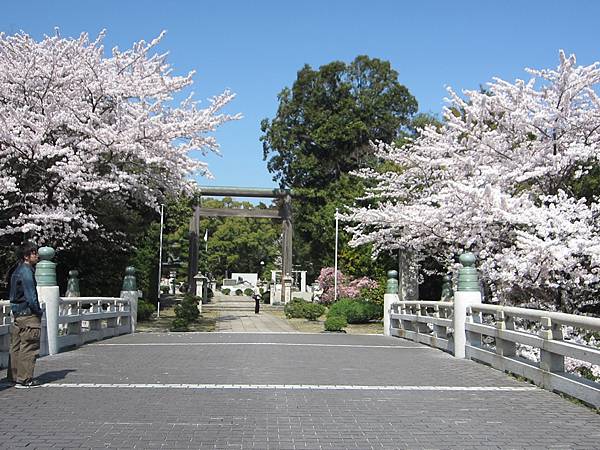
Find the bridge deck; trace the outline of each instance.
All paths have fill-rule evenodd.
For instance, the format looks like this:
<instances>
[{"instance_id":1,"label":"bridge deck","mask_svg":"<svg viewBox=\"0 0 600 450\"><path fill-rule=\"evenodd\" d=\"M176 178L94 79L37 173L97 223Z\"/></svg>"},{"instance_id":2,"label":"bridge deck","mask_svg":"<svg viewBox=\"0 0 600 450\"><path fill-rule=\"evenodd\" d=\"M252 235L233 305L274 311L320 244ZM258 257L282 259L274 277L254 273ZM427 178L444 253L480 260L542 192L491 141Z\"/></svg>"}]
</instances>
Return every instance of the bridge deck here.
<instances>
[{"instance_id":1,"label":"bridge deck","mask_svg":"<svg viewBox=\"0 0 600 450\"><path fill-rule=\"evenodd\" d=\"M0 403L3 412L0 424L0 448L108 448L216 448L302 449L383 448L598 448L600 441L600 415L472 361L457 360L443 352L396 338L329 334L148 333L115 338L39 360L36 371L48 386L29 390L0 387Z\"/></svg>"}]
</instances>

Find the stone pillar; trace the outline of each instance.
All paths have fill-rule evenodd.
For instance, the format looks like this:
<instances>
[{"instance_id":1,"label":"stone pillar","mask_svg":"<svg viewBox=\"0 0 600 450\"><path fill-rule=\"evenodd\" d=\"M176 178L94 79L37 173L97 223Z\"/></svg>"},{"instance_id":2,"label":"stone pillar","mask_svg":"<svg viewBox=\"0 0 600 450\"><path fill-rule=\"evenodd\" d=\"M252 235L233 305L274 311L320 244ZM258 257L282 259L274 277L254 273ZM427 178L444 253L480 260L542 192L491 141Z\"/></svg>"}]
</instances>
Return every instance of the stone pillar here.
<instances>
[{"instance_id":1,"label":"stone pillar","mask_svg":"<svg viewBox=\"0 0 600 450\"><path fill-rule=\"evenodd\" d=\"M195 276L196 286L196 291L195 295L200 298L199 302L197 307L201 315L202 312L202 304L208 302L208 278L204 276L200 273Z\"/></svg>"},{"instance_id":2,"label":"stone pillar","mask_svg":"<svg viewBox=\"0 0 600 450\"><path fill-rule=\"evenodd\" d=\"M392 270L387 272L387 280L385 292L384 297L384 336L391 336L391 304L399 301L398 290L398 271Z\"/></svg>"},{"instance_id":3,"label":"stone pillar","mask_svg":"<svg viewBox=\"0 0 600 450\"><path fill-rule=\"evenodd\" d=\"M303 292L307 292L306 281L306 271L301 271L300 273L301 277L300 286L300 291Z\"/></svg>"},{"instance_id":4,"label":"stone pillar","mask_svg":"<svg viewBox=\"0 0 600 450\"><path fill-rule=\"evenodd\" d=\"M288 304L291 300L291 299L292 277L287 275L282 277L282 303L284 304Z\"/></svg>"},{"instance_id":5,"label":"stone pillar","mask_svg":"<svg viewBox=\"0 0 600 450\"><path fill-rule=\"evenodd\" d=\"M175 271L171 271L169 275L169 291L171 295L176 295L176 273Z\"/></svg>"},{"instance_id":6,"label":"stone pillar","mask_svg":"<svg viewBox=\"0 0 600 450\"><path fill-rule=\"evenodd\" d=\"M283 227L282 250L282 276L292 276L292 241L293 231L292 218L291 197L288 193L283 199L282 210L281 209L283 219L282 223Z\"/></svg>"},{"instance_id":7,"label":"stone pillar","mask_svg":"<svg viewBox=\"0 0 600 450\"><path fill-rule=\"evenodd\" d=\"M457 291L454 296L454 356L458 358L466 358L466 345L467 337L466 333L467 309L470 305L482 303L481 293L477 271L474 266L475 260L475 256L471 253L464 253L458 258L463 266L459 271Z\"/></svg>"},{"instance_id":8,"label":"stone pillar","mask_svg":"<svg viewBox=\"0 0 600 450\"><path fill-rule=\"evenodd\" d=\"M409 301L418 300L418 268L411 253L407 251L399 250L399 262L398 281L399 285L398 289L398 293L400 301Z\"/></svg>"},{"instance_id":9,"label":"stone pillar","mask_svg":"<svg viewBox=\"0 0 600 450\"><path fill-rule=\"evenodd\" d=\"M137 316L139 292L137 289L137 285L135 275L135 269L132 265L125 268L125 274L121 291L120 296L122 298L129 301L130 311L130 324L131 334L135 333L137 322Z\"/></svg>"},{"instance_id":10,"label":"stone pillar","mask_svg":"<svg viewBox=\"0 0 600 450\"><path fill-rule=\"evenodd\" d=\"M198 297L202 297L202 283L201 281L203 277L201 273L197 273L194 277L195 283L195 290L194 295Z\"/></svg>"},{"instance_id":11,"label":"stone pillar","mask_svg":"<svg viewBox=\"0 0 600 450\"><path fill-rule=\"evenodd\" d=\"M41 247L38 251L40 259L36 267L35 278L36 276L38 298L42 306L45 307L46 333L41 336L41 344L40 355L48 354L53 355L58 353L60 349L58 344L60 295L56 280L56 263L51 261L55 254L54 248L49 247Z\"/></svg>"},{"instance_id":12,"label":"stone pillar","mask_svg":"<svg viewBox=\"0 0 600 450\"><path fill-rule=\"evenodd\" d=\"M69 276L67 284L67 288L65 293L65 297L80 297L80 290L78 276L78 270L69 270Z\"/></svg>"},{"instance_id":13,"label":"stone pillar","mask_svg":"<svg viewBox=\"0 0 600 450\"><path fill-rule=\"evenodd\" d=\"M199 233L200 211L198 205L194 209L194 213L192 218L190 221L189 231L188 268L188 293L195 294L196 289L195 276L198 272L198 266L199 250L198 245ZM173 292L174 295L177 292Z\"/></svg>"}]
</instances>

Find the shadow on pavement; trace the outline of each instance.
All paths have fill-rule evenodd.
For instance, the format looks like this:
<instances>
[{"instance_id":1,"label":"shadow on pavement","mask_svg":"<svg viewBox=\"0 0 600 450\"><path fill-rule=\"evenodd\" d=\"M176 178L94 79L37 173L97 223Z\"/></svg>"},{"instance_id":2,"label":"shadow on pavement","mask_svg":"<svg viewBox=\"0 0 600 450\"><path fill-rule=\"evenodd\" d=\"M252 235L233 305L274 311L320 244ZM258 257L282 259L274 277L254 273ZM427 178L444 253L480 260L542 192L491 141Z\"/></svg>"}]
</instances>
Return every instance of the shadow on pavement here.
<instances>
[{"instance_id":1,"label":"shadow on pavement","mask_svg":"<svg viewBox=\"0 0 600 450\"><path fill-rule=\"evenodd\" d=\"M225 316L221 316L215 320L218 322L235 320L239 318L239 316L229 315Z\"/></svg>"},{"instance_id":2,"label":"shadow on pavement","mask_svg":"<svg viewBox=\"0 0 600 450\"><path fill-rule=\"evenodd\" d=\"M65 378L67 374L77 371L74 369L62 369L64 370L52 371L46 372L37 377L37 380L41 383L50 383L56 381L61 380Z\"/></svg>"}]
</instances>

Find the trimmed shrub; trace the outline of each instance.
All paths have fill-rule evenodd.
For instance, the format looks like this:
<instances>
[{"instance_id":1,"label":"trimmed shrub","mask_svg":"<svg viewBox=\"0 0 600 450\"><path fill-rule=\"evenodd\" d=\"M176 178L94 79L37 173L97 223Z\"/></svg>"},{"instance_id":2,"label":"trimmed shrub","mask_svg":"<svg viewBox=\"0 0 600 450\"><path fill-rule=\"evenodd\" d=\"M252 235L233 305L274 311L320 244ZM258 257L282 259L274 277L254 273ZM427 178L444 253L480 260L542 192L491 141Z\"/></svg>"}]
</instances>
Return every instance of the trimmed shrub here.
<instances>
[{"instance_id":1,"label":"trimmed shrub","mask_svg":"<svg viewBox=\"0 0 600 450\"><path fill-rule=\"evenodd\" d=\"M309 303L299 298L293 298L289 303L284 306L284 312L287 318L304 318L304 306Z\"/></svg>"},{"instance_id":2,"label":"trimmed shrub","mask_svg":"<svg viewBox=\"0 0 600 450\"><path fill-rule=\"evenodd\" d=\"M382 307L378 305L362 300L342 299L330 306L328 316L342 316L346 318L347 322L351 324L368 323L369 321L381 318L383 314Z\"/></svg>"},{"instance_id":3,"label":"trimmed shrub","mask_svg":"<svg viewBox=\"0 0 600 450\"><path fill-rule=\"evenodd\" d=\"M360 290L359 298L373 304L380 305L382 309L381 316L383 318L383 303L385 292L385 287L386 283L384 279L383 281L378 283L377 287L366 287Z\"/></svg>"},{"instance_id":4,"label":"trimmed shrub","mask_svg":"<svg viewBox=\"0 0 600 450\"><path fill-rule=\"evenodd\" d=\"M299 298L293 298L284 308L284 312L287 318L305 318L311 321L315 321L319 317L324 314L326 308L322 305L306 301Z\"/></svg>"},{"instance_id":5,"label":"trimmed shrub","mask_svg":"<svg viewBox=\"0 0 600 450\"><path fill-rule=\"evenodd\" d=\"M324 327L326 331L341 331L347 326L347 322L344 316L328 316L324 323Z\"/></svg>"},{"instance_id":6,"label":"trimmed shrub","mask_svg":"<svg viewBox=\"0 0 600 450\"><path fill-rule=\"evenodd\" d=\"M383 307L383 303L380 304L367 301L364 301L365 308L367 309L367 315L369 316L369 320L381 320L383 317L384 312Z\"/></svg>"},{"instance_id":7,"label":"trimmed shrub","mask_svg":"<svg viewBox=\"0 0 600 450\"><path fill-rule=\"evenodd\" d=\"M192 322L198 319L200 315L198 308L198 302L199 298L195 296L189 295L185 295L181 303L175 307L175 312L176 318L185 320L187 323Z\"/></svg>"},{"instance_id":8,"label":"trimmed shrub","mask_svg":"<svg viewBox=\"0 0 600 450\"><path fill-rule=\"evenodd\" d=\"M244 292L240 289L236 289L235 291L235 295L237 296L241 296L243 293Z\"/></svg>"},{"instance_id":9,"label":"trimmed shrub","mask_svg":"<svg viewBox=\"0 0 600 450\"><path fill-rule=\"evenodd\" d=\"M316 321L320 316L324 314L326 309L323 305L314 303L307 302L303 307L303 317L311 321Z\"/></svg>"},{"instance_id":10,"label":"trimmed shrub","mask_svg":"<svg viewBox=\"0 0 600 450\"><path fill-rule=\"evenodd\" d=\"M139 299L138 301L137 318L138 321L145 321L150 319L152 315L156 310L156 308L153 304L143 300Z\"/></svg>"},{"instance_id":11,"label":"trimmed shrub","mask_svg":"<svg viewBox=\"0 0 600 450\"><path fill-rule=\"evenodd\" d=\"M185 320L180 318L176 318L171 322L170 331L187 331L188 329L188 322Z\"/></svg>"},{"instance_id":12,"label":"trimmed shrub","mask_svg":"<svg viewBox=\"0 0 600 450\"><path fill-rule=\"evenodd\" d=\"M252 296L254 294L254 290L250 288L246 288L245 290L244 288L243 294L246 296Z\"/></svg>"},{"instance_id":13,"label":"trimmed shrub","mask_svg":"<svg viewBox=\"0 0 600 450\"><path fill-rule=\"evenodd\" d=\"M225 295L229 295L231 291L231 289L227 288L225 288L220 291Z\"/></svg>"}]
</instances>

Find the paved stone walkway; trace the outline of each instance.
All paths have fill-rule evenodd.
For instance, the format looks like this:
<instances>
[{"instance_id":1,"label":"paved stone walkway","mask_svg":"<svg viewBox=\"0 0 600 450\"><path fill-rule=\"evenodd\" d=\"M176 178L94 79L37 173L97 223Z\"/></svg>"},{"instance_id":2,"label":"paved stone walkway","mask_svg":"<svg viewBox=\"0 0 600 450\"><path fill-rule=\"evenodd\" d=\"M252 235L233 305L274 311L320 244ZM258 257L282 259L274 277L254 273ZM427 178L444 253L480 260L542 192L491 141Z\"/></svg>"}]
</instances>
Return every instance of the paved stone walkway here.
<instances>
[{"instance_id":1,"label":"paved stone walkway","mask_svg":"<svg viewBox=\"0 0 600 450\"><path fill-rule=\"evenodd\" d=\"M440 351L400 339L375 336L324 334L192 333L147 333L110 339L39 360L36 372L47 386L29 390L0 387L0 449L29 448L182 448L329 449L423 449L598 448L600 444L600 415L473 361L458 360Z\"/></svg>"},{"instance_id":2,"label":"paved stone walkway","mask_svg":"<svg viewBox=\"0 0 600 450\"><path fill-rule=\"evenodd\" d=\"M267 313L267 310L274 308L273 306L261 304L259 313L255 315L254 310L255 302L249 296L242 296L222 295L217 292L211 303L203 305L203 310L217 310L219 314L216 324L216 331L221 332L295 332L294 328L289 325L286 321L273 316Z\"/></svg>"}]
</instances>

